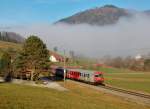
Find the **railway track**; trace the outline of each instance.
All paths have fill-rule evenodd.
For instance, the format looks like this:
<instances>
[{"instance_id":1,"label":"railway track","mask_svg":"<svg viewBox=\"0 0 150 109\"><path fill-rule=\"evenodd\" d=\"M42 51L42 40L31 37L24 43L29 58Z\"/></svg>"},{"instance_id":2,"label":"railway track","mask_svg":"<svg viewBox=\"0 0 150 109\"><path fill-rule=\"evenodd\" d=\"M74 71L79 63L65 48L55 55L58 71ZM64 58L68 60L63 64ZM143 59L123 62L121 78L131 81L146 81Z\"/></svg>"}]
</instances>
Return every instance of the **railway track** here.
<instances>
[{"instance_id":1,"label":"railway track","mask_svg":"<svg viewBox=\"0 0 150 109\"><path fill-rule=\"evenodd\" d=\"M135 96L145 98L150 99L150 95L142 93L140 93L136 92L123 89L114 87L112 86L106 85L104 86L100 86L98 87L102 87L102 88L114 91L123 93Z\"/></svg>"},{"instance_id":2,"label":"railway track","mask_svg":"<svg viewBox=\"0 0 150 109\"><path fill-rule=\"evenodd\" d=\"M124 89L115 87L113 86L111 86L107 84L103 85L99 85L97 86L84 83L78 81L68 80L74 82L75 82L81 85L81 83L84 87L85 86L98 90L102 88L108 90L118 92L125 94L126 94L138 97L143 98L149 100L150 100L150 95L148 94L141 93L137 92Z\"/></svg>"}]
</instances>

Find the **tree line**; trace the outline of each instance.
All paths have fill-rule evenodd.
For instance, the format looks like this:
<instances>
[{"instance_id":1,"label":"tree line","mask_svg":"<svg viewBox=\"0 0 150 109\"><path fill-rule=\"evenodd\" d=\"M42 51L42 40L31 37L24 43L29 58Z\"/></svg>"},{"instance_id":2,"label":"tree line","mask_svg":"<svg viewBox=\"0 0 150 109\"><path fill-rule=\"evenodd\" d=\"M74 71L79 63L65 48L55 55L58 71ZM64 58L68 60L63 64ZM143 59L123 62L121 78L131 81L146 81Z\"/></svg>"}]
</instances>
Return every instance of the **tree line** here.
<instances>
[{"instance_id":1,"label":"tree line","mask_svg":"<svg viewBox=\"0 0 150 109\"><path fill-rule=\"evenodd\" d=\"M24 40L19 34L12 32L0 32L0 40L3 41L11 42L18 43L22 43Z\"/></svg>"},{"instance_id":2,"label":"tree line","mask_svg":"<svg viewBox=\"0 0 150 109\"><path fill-rule=\"evenodd\" d=\"M104 61L104 65L105 64L109 66L111 66L117 68L122 68L129 69L137 71L150 71L150 59L148 58L142 57L144 58L139 59L135 59L134 57L129 56L125 58L119 57L112 58L110 57L105 57Z\"/></svg>"}]
</instances>

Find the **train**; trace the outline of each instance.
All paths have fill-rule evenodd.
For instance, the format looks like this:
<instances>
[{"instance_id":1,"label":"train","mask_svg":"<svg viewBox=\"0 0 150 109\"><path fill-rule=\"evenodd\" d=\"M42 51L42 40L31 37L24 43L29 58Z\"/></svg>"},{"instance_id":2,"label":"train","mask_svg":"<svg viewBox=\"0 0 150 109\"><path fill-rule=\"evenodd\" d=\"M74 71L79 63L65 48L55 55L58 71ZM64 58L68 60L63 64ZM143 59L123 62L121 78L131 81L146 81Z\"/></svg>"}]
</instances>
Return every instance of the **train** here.
<instances>
[{"instance_id":1,"label":"train","mask_svg":"<svg viewBox=\"0 0 150 109\"><path fill-rule=\"evenodd\" d=\"M85 82L87 83L96 85L97 84L103 84L104 82L103 72L95 71L86 70L80 69L71 69L59 67L60 68L56 68L55 71L55 73L54 73L56 77L59 77L64 78L64 73L65 75L65 77L69 79L80 81Z\"/></svg>"}]
</instances>

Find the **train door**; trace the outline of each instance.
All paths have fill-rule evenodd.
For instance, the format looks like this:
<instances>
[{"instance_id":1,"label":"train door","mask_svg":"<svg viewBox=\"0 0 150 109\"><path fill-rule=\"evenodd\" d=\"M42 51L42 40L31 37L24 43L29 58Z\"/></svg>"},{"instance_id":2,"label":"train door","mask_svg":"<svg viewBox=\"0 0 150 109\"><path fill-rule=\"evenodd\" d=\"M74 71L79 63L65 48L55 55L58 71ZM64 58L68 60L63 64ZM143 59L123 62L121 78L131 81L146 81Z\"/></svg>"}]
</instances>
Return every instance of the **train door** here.
<instances>
[{"instance_id":1,"label":"train door","mask_svg":"<svg viewBox=\"0 0 150 109\"><path fill-rule=\"evenodd\" d=\"M93 83L94 83L94 73L90 73L90 76L89 81Z\"/></svg>"},{"instance_id":2,"label":"train door","mask_svg":"<svg viewBox=\"0 0 150 109\"><path fill-rule=\"evenodd\" d=\"M84 80L87 81L88 81L88 74L86 73L84 73Z\"/></svg>"},{"instance_id":3,"label":"train door","mask_svg":"<svg viewBox=\"0 0 150 109\"><path fill-rule=\"evenodd\" d=\"M83 82L84 80L84 73L82 71L80 74L80 78Z\"/></svg>"},{"instance_id":4,"label":"train door","mask_svg":"<svg viewBox=\"0 0 150 109\"><path fill-rule=\"evenodd\" d=\"M90 82L90 74L88 74L90 73L86 74L87 78L87 81Z\"/></svg>"}]
</instances>

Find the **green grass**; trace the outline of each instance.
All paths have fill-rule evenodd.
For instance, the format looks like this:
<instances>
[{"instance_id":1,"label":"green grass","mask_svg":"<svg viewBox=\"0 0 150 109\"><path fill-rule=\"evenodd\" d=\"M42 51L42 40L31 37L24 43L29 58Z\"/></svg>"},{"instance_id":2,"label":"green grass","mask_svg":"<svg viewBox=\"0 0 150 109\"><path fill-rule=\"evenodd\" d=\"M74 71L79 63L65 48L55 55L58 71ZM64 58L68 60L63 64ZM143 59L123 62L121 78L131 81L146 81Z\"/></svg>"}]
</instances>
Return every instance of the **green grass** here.
<instances>
[{"instance_id":1,"label":"green grass","mask_svg":"<svg viewBox=\"0 0 150 109\"><path fill-rule=\"evenodd\" d=\"M101 67L93 67L89 65L90 66L85 69L89 70L93 70L100 71L104 72L105 83L110 84L108 85L112 85L114 86L123 88L132 90L141 92L150 93L150 72L134 71L127 69L112 68L110 67L111 68Z\"/></svg>"},{"instance_id":2,"label":"green grass","mask_svg":"<svg viewBox=\"0 0 150 109\"><path fill-rule=\"evenodd\" d=\"M41 88L25 86L18 85L12 84L0 84L0 109L149 109L150 107L145 107L147 106L137 104L133 102L126 101L122 98L107 94L91 89L84 87L78 85L70 82L66 82L65 85L65 87L69 89L69 91L63 92L55 90L45 88Z\"/></svg>"},{"instance_id":3,"label":"green grass","mask_svg":"<svg viewBox=\"0 0 150 109\"><path fill-rule=\"evenodd\" d=\"M105 72L104 75L105 79L105 83L115 86L127 89L143 92L150 93L150 72L141 72L133 71L125 69L109 68L101 68L97 69L97 70Z\"/></svg>"},{"instance_id":4,"label":"green grass","mask_svg":"<svg viewBox=\"0 0 150 109\"><path fill-rule=\"evenodd\" d=\"M150 93L150 73L118 73L120 74L115 73L109 74L111 73L107 74L109 73L105 73L105 77L106 81L104 81L108 84L119 87L133 90L144 92Z\"/></svg>"},{"instance_id":5,"label":"green grass","mask_svg":"<svg viewBox=\"0 0 150 109\"><path fill-rule=\"evenodd\" d=\"M109 68L101 67L95 70L97 70L102 71L108 73L130 73L128 72L132 73L135 72L127 69L123 69L113 68Z\"/></svg>"}]
</instances>

